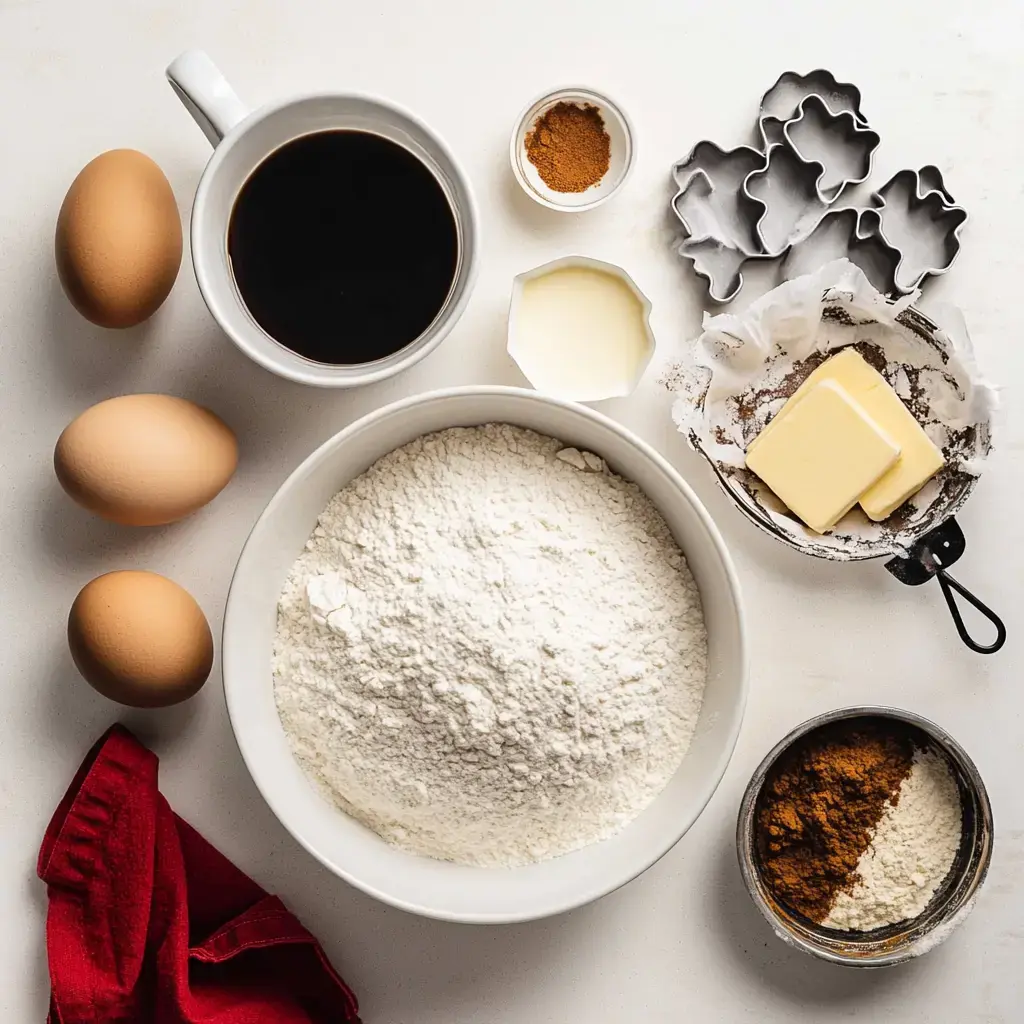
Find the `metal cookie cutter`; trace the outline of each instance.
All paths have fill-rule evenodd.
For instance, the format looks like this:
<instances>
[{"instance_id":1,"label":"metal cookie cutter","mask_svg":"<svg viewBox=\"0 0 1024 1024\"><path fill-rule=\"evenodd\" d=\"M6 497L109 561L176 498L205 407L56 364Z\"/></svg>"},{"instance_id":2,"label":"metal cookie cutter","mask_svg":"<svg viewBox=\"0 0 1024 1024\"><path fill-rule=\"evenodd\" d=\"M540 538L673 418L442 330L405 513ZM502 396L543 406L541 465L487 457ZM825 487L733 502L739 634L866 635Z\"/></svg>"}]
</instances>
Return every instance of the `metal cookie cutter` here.
<instances>
[{"instance_id":1,"label":"metal cookie cutter","mask_svg":"<svg viewBox=\"0 0 1024 1024\"><path fill-rule=\"evenodd\" d=\"M902 253L888 245L878 229L878 211L874 209L843 208L829 210L808 237L788 251L782 262L782 277L788 280L813 272L834 259L845 257L863 270L869 281L879 292L888 293L892 286Z\"/></svg>"},{"instance_id":2,"label":"metal cookie cutter","mask_svg":"<svg viewBox=\"0 0 1024 1024\"><path fill-rule=\"evenodd\" d=\"M746 260L761 255L761 246L755 230L760 208L744 189L744 183L751 172L764 165L764 156L759 150L744 146L725 151L715 143L707 140L696 144L688 155L674 166L672 173L678 190L672 200L672 209L689 236L679 244L678 253L693 263L694 271L706 280L713 301L729 302L742 286L741 266Z\"/></svg>"},{"instance_id":3,"label":"metal cookie cutter","mask_svg":"<svg viewBox=\"0 0 1024 1024\"><path fill-rule=\"evenodd\" d=\"M953 264L961 248L960 233L968 218L967 212L955 202L946 188L939 169L930 164L919 171L901 170L871 196L872 207L830 210L812 233L787 253L782 269L783 278L790 279L810 271L839 256L845 256L860 267L879 291L891 295L906 295L917 290L926 277L945 273Z\"/></svg>"},{"instance_id":4,"label":"metal cookie cutter","mask_svg":"<svg viewBox=\"0 0 1024 1024\"><path fill-rule=\"evenodd\" d=\"M806 98L812 96L820 99L832 114L849 113L859 125L866 127L867 122L860 110L861 95L857 87L851 84L838 82L832 73L824 69L816 69L803 76L794 72L784 72L762 97L759 106L758 126L763 150L770 145L782 141L784 124L793 118Z\"/></svg>"},{"instance_id":5,"label":"metal cookie cutter","mask_svg":"<svg viewBox=\"0 0 1024 1024\"><path fill-rule=\"evenodd\" d=\"M859 108L859 94L855 87L837 83L831 73L816 70L806 77L787 73L765 94L757 121L763 149L743 146L727 151L710 141L699 142L672 170L677 189L671 205L686 234L677 251L692 262L696 273L707 280L712 300L730 302L742 285L741 265L748 260L774 258L811 232L843 188L866 179L879 137L867 127ZM813 90L818 89L828 97L828 102Z\"/></svg>"},{"instance_id":6,"label":"metal cookie cutter","mask_svg":"<svg viewBox=\"0 0 1024 1024\"><path fill-rule=\"evenodd\" d=\"M800 103L794 116L782 126L783 139L797 156L806 163L817 164L822 170L816 184L817 196L822 203L829 204L835 201L846 187L864 182L870 175L874 153L880 143L880 136L849 111L833 112L819 95L808 95Z\"/></svg>"},{"instance_id":7,"label":"metal cookie cutter","mask_svg":"<svg viewBox=\"0 0 1024 1024\"><path fill-rule=\"evenodd\" d=\"M761 211L755 230L763 253L772 257L781 255L812 233L845 188L865 181L870 173L874 153L880 141L878 134L860 124L851 112L833 113L819 96L809 95L802 99L792 117L782 125L782 141L768 144L763 167L750 173L742 184L743 191L760 205Z\"/></svg>"},{"instance_id":8,"label":"metal cookie cutter","mask_svg":"<svg viewBox=\"0 0 1024 1024\"><path fill-rule=\"evenodd\" d=\"M787 256L783 271L787 278L816 268L819 254L846 256L862 267L879 290L887 294L910 294L928 275L943 273L951 266L960 248L959 233L968 216L947 191L938 168L929 165L918 171L901 171L872 196L870 207L835 210L833 205L846 188L867 180L880 139L860 112L860 90L820 68L804 76L786 71L762 97L757 123L761 149L745 146L726 151L711 141L701 142L672 169L676 187L671 206L686 235L676 251L692 262L695 272L706 280L711 301L729 303L743 286L742 265L748 260Z\"/></svg>"},{"instance_id":9,"label":"metal cookie cutter","mask_svg":"<svg viewBox=\"0 0 1024 1024\"><path fill-rule=\"evenodd\" d=\"M763 252L770 257L777 257L786 251L794 242L811 233L827 210L829 205L819 196L818 183L828 172L824 164L807 162L786 143L769 145L763 167L751 173L744 182L744 190L761 208L754 230Z\"/></svg>"},{"instance_id":10,"label":"metal cookie cutter","mask_svg":"<svg viewBox=\"0 0 1024 1024\"><path fill-rule=\"evenodd\" d=\"M904 170L897 173L873 195L877 214L877 235L892 249L900 253L900 259L893 275L893 291L904 294L915 291L926 276L943 274L952 266L961 248L960 233L968 218L966 210L956 204L944 184L941 172L933 165L927 165L918 171Z\"/></svg>"},{"instance_id":11,"label":"metal cookie cutter","mask_svg":"<svg viewBox=\"0 0 1024 1024\"><path fill-rule=\"evenodd\" d=\"M879 136L858 124L850 113L832 114L818 97L804 97L791 120L785 124L783 138L763 152L744 145L728 151L707 140L698 143L686 158L675 165L672 174L678 189L672 200L672 208L688 236L679 244L678 253L691 261L697 274L707 280L712 300L730 302L742 285L741 265L749 259L774 259L810 233L845 186L865 180Z\"/></svg>"}]
</instances>

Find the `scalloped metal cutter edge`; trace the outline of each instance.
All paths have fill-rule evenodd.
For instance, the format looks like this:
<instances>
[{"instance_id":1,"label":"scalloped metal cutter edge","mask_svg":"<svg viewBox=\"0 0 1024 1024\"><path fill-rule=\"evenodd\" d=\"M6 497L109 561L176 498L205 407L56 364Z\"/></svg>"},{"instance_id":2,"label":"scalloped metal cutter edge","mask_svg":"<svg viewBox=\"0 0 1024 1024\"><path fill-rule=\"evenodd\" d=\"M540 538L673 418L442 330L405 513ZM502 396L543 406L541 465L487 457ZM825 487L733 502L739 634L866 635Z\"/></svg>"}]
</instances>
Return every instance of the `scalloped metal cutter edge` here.
<instances>
[{"instance_id":1,"label":"scalloped metal cutter edge","mask_svg":"<svg viewBox=\"0 0 1024 1024\"><path fill-rule=\"evenodd\" d=\"M786 71L762 97L756 126L765 150L743 145L726 151L709 139L697 143L686 158L672 167L677 189L671 206L687 237L677 245L678 254L692 262L696 274L707 281L709 298L718 304L731 301L743 285L742 265L748 260L786 256L802 245L823 246L833 255L845 255L864 269L882 292L907 295L917 289L926 277L946 272L960 253L960 232L967 219L966 211L955 203L935 165L900 171L871 196L872 207L850 207L856 216L846 252L835 251L848 218L831 219L845 210L831 208L845 188L868 178L880 136L870 129L860 107L860 92L854 85L839 82L830 71L819 69L804 75ZM737 187L738 172L727 174L723 183L715 178L730 160L749 171ZM815 257L802 254L783 264L786 276ZM820 140L829 136L845 136L846 147ZM800 127L817 123L818 140L812 128ZM750 167L759 157L761 166Z\"/></svg>"}]
</instances>

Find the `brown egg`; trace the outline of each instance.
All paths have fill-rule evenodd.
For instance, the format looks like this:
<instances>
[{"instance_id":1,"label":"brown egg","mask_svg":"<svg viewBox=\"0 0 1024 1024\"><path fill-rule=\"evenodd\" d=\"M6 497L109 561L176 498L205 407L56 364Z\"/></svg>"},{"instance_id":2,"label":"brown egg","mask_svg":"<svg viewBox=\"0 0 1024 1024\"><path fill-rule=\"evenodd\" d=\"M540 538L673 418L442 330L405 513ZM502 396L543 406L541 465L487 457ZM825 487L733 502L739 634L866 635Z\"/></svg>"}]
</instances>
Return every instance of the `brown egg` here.
<instances>
[{"instance_id":1,"label":"brown egg","mask_svg":"<svg viewBox=\"0 0 1024 1024\"><path fill-rule=\"evenodd\" d=\"M61 486L77 503L106 519L125 525L148 526L165 524L181 519L211 501L228 483L238 463L237 441L231 429L214 413L187 400L167 395L147 394L116 397L90 407L67 426L59 438L54 453L54 467Z\"/></svg>"},{"instance_id":2,"label":"brown egg","mask_svg":"<svg viewBox=\"0 0 1024 1024\"><path fill-rule=\"evenodd\" d=\"M96 157L77 175L62 204L56 227L55 251L58 274L69 300L84 317L101 326L118 329L133 326L149 318L165 300L177 276L182 254L182 235L180 218L171 187L160 168L148 156L131 149L117 149Z\"/></svg>"},{"instance_id":3,"label":"brown egg","mask_svg":"<svg viewBox=\"0 0 1024 1024\"><path fill-rule=\"evenodd\" d=\"M201 608L187 591L162 575L143 571L116 571L98 577L84 587L73 604L68 621L68 641L73 660L86 681L103 696L128 706L148 708L171 706L193 696L206 681L213 663L213 641L210 628Z\"/></svg>"}]
</instances>

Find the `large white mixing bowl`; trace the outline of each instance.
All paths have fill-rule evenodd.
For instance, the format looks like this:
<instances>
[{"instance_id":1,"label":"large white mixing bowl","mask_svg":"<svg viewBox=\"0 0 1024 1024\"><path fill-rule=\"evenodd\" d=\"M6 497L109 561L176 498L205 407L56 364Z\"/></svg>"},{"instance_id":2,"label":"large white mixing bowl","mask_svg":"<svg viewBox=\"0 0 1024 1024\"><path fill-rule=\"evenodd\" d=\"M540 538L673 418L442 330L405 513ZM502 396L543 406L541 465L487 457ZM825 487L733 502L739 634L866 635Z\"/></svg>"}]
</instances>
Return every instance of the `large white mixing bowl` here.
<instances>
[{"instance_id":1,"label":"large white mixing bowl","mask_svg":"<svg viewBox=\"0 0 1024 1024\"><path fill-rule=\"evenodd\" d=\"M229 715L242 756L259 790L282 823L309 852L347 882L390 904L426 916L462 922L489 923L522 921L559 913L592 901L633 879L662 857L692 825L719 784L737 739L746 698L746 659L743 621L737 579L720 534L692 490L661 456L639 439L600 413L525 390L503 387L467 387L429 393L393 404L359 420L318 448L285 481L256 524L240 556L227 601L223 640L224 684ZM413 855L389 844L326 801L308 781L291 755L273 700L271 661L278 597L285 579L330 497L380 457L423 434L455 426L477 425L488 422L505 422L529 428L601 455L615 471L637 483L658 507L686 555L701 592L709 639L709 672L703 707L690 751L664 791L634 822L610 839L548 861L509 870L469 867Z\"/></svg>"}]
</instances>

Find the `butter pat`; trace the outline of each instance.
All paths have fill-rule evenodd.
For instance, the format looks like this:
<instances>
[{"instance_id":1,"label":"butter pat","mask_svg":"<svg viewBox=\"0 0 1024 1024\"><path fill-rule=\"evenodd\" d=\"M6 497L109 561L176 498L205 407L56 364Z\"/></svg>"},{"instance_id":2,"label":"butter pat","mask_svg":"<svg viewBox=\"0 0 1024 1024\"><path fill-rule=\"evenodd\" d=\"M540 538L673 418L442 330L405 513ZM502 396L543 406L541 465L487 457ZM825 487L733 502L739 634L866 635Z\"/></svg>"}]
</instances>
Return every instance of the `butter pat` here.
<instances>
[{"instance_id":1,"label":"butter pat","mask_svg":"<svg viewBox=\"0 0 1024 1024\"><path fill-rule=\"evenodd\" d=\"M798 400L812 388L824 381L834 381L844 388L854 400L860 404L877 426L901 448L901 456L897 463L860 497L860 504L871 520L880 521L886 518L914 494L944 466L942 454L885 379L853 348L846 348L819 366L794 394L782 411L755 441L755 445L764 437Z\"/></svg>"},{"instance_id":2,"label":"butter pat","mask_svg":"<svg viewBox=\"0 0 1024 1024\"><path fill-rule=\"evenodd\" d=\"M747 467L768 485L787 507L814 531L822 534L836 524L897 461L901 450L876 424L859 403L836 381L826 379L806 389L798 400L795 394L772 423L752 443L746 455Z\"/></svg>"}]
</instances>

